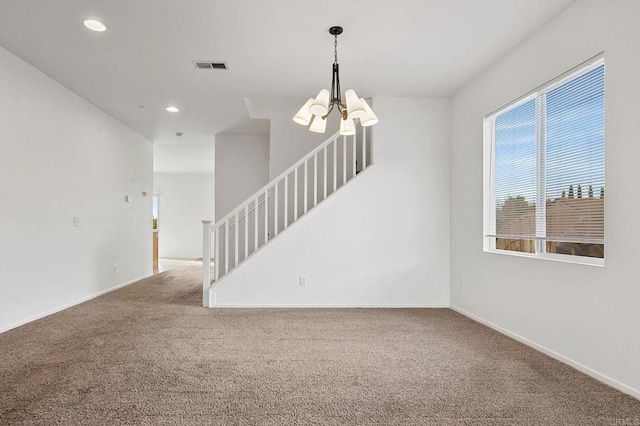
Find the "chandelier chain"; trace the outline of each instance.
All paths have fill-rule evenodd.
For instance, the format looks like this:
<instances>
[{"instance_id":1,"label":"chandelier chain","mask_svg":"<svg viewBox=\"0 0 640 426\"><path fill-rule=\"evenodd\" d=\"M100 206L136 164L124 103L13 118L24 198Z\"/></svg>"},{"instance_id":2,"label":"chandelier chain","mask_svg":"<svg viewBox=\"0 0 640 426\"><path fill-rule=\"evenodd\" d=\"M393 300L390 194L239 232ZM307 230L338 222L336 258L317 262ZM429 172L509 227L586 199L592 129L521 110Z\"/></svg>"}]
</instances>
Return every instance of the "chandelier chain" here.
<instances>
[{"instance_id":1,"label":"chandelier chain","mask_svg":"<svg viewBox=\"0 0 640 426\"><path fill-rule=\"evenodd\" d=\"M334 63L338 64L337 63L338 61L337 58L337 43L338 45L337 39L337 35L335 35L334 48Z\"/></svg>"}]
</instances>

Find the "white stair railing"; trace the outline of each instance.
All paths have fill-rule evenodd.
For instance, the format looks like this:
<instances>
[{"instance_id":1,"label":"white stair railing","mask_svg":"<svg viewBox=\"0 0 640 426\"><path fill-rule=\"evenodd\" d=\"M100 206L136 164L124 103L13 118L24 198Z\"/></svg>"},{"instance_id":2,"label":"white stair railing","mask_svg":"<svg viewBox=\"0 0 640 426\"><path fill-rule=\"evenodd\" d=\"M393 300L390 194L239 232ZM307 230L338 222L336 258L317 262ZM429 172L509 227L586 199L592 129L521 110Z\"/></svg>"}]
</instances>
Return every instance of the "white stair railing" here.
<instances>
[{"instance_id":1,"label":"white stair railing","mask_svg":"<svg viewBox=\"0 0 640 426\"><path fill-rule=\"evenodd\" d=\"M208 307L208 296L211 285L219 280L237 267L271 240L344 185L362 171L372 165L371 150L368 146L366 128L360 128L364 131L352 136L341 136L337 132L238 206L217 222L203 220L203 306ZM212 272L212 253L214 258L213 275Z\"/></svg>"}]
</instances>

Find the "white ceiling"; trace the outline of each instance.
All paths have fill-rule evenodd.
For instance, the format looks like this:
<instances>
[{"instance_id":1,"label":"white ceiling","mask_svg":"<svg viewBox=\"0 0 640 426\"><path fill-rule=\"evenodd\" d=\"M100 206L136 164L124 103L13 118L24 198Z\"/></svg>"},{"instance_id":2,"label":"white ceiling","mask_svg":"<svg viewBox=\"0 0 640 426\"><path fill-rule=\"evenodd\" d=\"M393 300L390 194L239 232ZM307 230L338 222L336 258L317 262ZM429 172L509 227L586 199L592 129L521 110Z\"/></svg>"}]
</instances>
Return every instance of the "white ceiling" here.
<instances>
[{"instance_id":1,"label":"white ceiling","mask_svg":"<svg viewBox=\"0 0 640 426\"><path fill-rule=\"evenodd\" d=\"M447 96L531 34L572 2L568 0L334 0L313 1L289 0L55 0L3 0L0 4L0 44L127 125L155 142L175 144L192 144L217 133L263 133L268 126L250 123L244 98L299 98L300 104L330 84L334 39L326 32L331 25L342 25L346 31L339 38L339 57L342 86L354 88L360 96ZM226 71L196 70L192 60L225 61L230 68ZM104 33L93 33L81 24L87 17L102 20L110 29ZM178 106L182 112L172 115L163 110L169 104ZM178 139L175 132L183 132L184 136Z\"/></svg>"}]
</instances>

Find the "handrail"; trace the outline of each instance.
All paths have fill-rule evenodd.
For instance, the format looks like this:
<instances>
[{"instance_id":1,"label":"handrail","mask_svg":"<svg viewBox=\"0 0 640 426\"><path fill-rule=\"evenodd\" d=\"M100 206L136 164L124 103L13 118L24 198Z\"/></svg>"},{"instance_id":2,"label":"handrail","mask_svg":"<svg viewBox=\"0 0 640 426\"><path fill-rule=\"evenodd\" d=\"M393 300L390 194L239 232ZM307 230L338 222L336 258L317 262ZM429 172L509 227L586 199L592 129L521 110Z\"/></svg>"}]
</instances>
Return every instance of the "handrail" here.
<instances>
[{"instance_id":1,"label":"handrail","mask_svg":"<svg viewBox=\"0 0 640 426\"><path fill-rule=\"evenodd\" d=\"M244 206L253 200L256 196L260 196L268 189L287 175L294 171L294 170L307 161L340 136L339 131L331 136L283 172L257 191L240 203L238 207L226 215L221 219L217 221L211 226L212 230L218 227L225 222L231 217L236 215L239 211L244 210Z\"/></svg>"},{"instance_id":2,"label":"handrail","mask_svg":"<svg viewBox=\"0 0 640 426\"><path fill-rule=\"evenodd\" d=\"M245 200L241 205L243 208L241 208L235 213L238 215L238 219L242 219L244 216L244 210L244 206L248 206L249 213L254 211L255 207L254 204L255 196L252 200ZM258 204L263 206L266 197L259 198L260 196L258 194ZM224 221L230 221L231 224L235 223L235 215L231 216ZM215 227L215 223L211 223L212 231ZM249 203L246 202L249 201Z\"/></svg>"}]
</instances>

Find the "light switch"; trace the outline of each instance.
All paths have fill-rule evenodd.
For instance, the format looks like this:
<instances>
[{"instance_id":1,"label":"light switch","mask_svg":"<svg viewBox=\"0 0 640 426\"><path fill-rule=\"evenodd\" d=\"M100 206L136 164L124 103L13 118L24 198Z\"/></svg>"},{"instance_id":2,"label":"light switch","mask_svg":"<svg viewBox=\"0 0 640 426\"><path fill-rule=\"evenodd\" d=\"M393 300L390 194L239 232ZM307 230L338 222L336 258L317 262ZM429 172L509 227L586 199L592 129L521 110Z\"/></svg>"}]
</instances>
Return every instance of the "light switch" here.
<instances>
[{"instance_id":1,"label":"light switch","mask_svg":"<svg viewBox=\"0 0 640 426\"><path fill-rule=\"evenodd\" d=\"M80 227L80 218L78 217L74 217L73 219L73 223L74 227Z\"/></svg>"}]
</instances>

